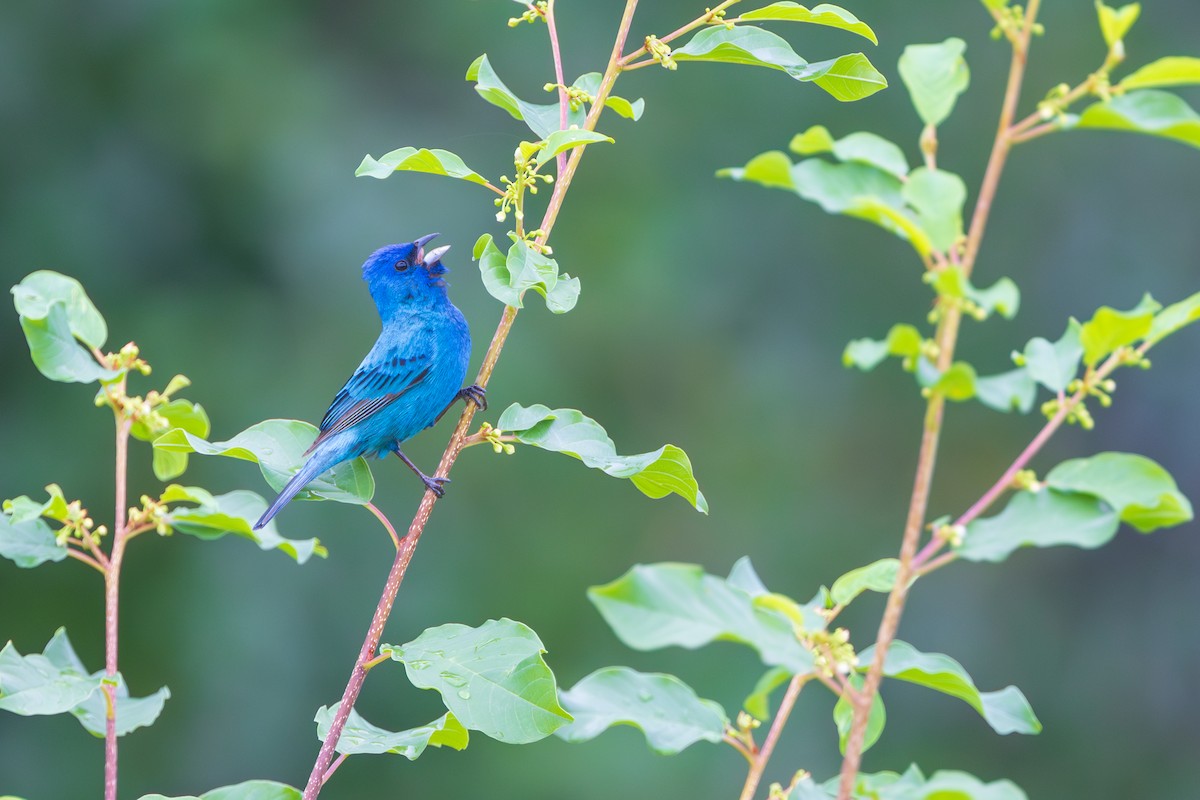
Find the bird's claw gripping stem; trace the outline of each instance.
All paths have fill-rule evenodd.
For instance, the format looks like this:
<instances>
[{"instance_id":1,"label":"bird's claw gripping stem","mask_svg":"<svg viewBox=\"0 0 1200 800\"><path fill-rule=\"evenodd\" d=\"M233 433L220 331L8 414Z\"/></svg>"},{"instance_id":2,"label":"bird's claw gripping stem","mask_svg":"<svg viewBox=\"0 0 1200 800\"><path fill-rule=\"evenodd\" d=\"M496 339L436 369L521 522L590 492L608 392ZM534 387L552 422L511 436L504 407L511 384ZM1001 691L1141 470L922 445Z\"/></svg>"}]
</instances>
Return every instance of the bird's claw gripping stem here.
<instances>
[{"instance_id":1,"label":"bird's claw gripping stem","mask_svg":"<svg viewBox=\"0 0 1200 800\"><path fill-rule=\"evenodd\" d=\"M435 496L440 499L444 496L445 492L444 484L449 483L451 479L444 477L432 477L421 474L420 476L427 489L433 492Z\"/></svg>"},{"instance_id":2,"label":"bird's claw gripping stem","mask_svg":"<svg viewBox=\"0 0 1200 800\"><path fill-rule=\"evenodd\" d=\"M486 411L488 407L486 396L486 389L478 384L474 384L460 390L456 395L456 399L461 399L468 402L474 403L479 410Z\"/></svg>"}]
</instances>

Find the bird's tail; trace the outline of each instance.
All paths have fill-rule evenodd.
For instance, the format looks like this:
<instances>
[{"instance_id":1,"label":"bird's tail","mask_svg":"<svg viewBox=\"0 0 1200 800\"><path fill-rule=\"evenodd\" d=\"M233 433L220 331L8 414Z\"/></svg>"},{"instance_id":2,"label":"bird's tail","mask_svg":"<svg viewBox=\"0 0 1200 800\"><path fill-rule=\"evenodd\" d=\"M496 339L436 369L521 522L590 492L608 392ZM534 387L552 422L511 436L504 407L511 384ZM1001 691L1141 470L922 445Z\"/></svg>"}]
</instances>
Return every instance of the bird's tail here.
<instances>
[{"instance_id":1,"label":"bird's tail","mask_svg":"<svg viewBox=\"0 0 1200 800\"><path fill-rule=\"evenodd\" d=\"M327 449L318 448L300 470L288 482L253 527L255 531L262 528L288 503L313 480L338 461L337 454L331 452Z\"/></svg>"}]
</instances>

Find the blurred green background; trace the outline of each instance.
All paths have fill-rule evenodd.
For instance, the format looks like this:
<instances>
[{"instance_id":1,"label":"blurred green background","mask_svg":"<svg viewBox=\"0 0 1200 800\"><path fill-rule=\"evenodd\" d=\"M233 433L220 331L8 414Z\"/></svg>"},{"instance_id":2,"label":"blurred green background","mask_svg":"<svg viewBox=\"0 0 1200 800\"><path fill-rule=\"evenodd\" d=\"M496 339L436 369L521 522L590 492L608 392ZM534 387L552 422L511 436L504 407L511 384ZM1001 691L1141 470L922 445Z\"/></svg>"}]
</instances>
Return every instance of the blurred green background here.
<instances>
[{"instance_id":1,"label":"blurred green background","mask_svg":"<svg viewBox=\"0 0 1200 800\"><path fill-rule=\"evenodd\" d=\"M732 645L638 654L622 648L586 601L585 587L614 579L635 562L694 561L721 575L748 553L770 587L804 599L847 569L896 552L913 469L922 407L909 377L890 365L864 377L840 366L845 341L923 319L930 300L907 245L857 221L829 217L795 197L712 177L819 121L839 135L868 127L903 143L914 161L919 126L894 69L904 44L965 37L973 84L941 131L940 164L978 185L995 124L1008 58L977 2L860 2L850 7L878 31L882 45L806 25L780 29L811 60L864 48L894 87L861 103L846 105L770 70L702 64L630 73L617 90L648 101L641 123L605 118L618 143L589 149L552 242L562 266L584 282L578 309L556 318L535 301L519 318L489 392L492 419L511 402L579 407L605 425L623 453L675 442L690 453L713 512L704 518L675 497L656 502L571 460L527 448L506 459L479 447L462 457L403 588L384 641L403 642L428 625L512 616L537 630L564 685L608 663L674 672L733 711L760 673L753 655ZM112 347L134 338L156 369L145 390L186 372L222 439L268 416L316 420L378 331L358 265L374 247L437 230L451 244L452 296L473 324L477 365L501 310L478 281L469 248L481 232L503 233L487 194L468 184L421 176L355 180L359 159L407 144L451 149L487 175L507 172L523 126L478 99L462 73L484 51L517 94L537 101L552 74L541 27L505 28L514 3L259 2L114 0L103 4L17 2L0 4L0 262L6 286L39 267L77 275L110 321ZM913 593L901 638L960 659L983 689L1020 685L1046 725L1041 737L996 737L965 704L906 685L886 685L889 725L866 768L958 768L1017 781L1034 798L1200 798L1200 629L1200 545L1195 524L1144 538L1126 529L1102 551L1023 551L1002 566L963 565L935 574ZM259 776L302 785L317 749L312 713L339 696L392 557L387 536L359 508L297 502L279 518L292 537L321 536L331 556L302 566L240 540L142 539L131 549L123 577L121 665L136 695L169 685L174 695L156 726L122 739L121 795L187 794ZM1020 317L966 326L960 352L988 373L1005 369L1010 350L1104 304L1131 307L1144 290L1172 302L1198 287L1200 152L1131 134L1059 134L1019 148L1009 165L978 267L981 283L1010 274L1024 290ZM745 766L732 750L698 746L671 760L651 754L631 728L583 745L508 746L477 735L466 753L430 751L414 765L393 756L351 758L323 796L553 798L735 797ZM85 386L47 383L31 365L14 312L0 326L0 495L36 494L53 480L107 521L111 513L111 423ZM1189 330L1155 350L1153 372L1122 374L1115 408L1097 412L1097 431L1062 433L1035 465L1111 448L1146 453L1165 465L1194 500L1200 500L1200 331ZM35 652L64 624L88 665L102 665L101 581L70 561L26 572L0 562L0 638ZM37 800L98 795L103 748L71 719L0 716L0 790ZM950 408L931 512L961 512L1021 449L1039 423L966 404ZM1024 110L1056 82L1080 79L1104 57L1091 2L1049 0L1031 64ZM766 778L785 781L800 766L826 778L839 764L828 696L806 691ZM1127 43L1133 67L1163 55L1199 54L1200 7L1191 0L1150 1ZM559 2L568 78L603 66L621 3ZM437 697L380 672L369 679L360 709L375 723L397 729L433 718ZM215 490L267 489L252 464L195 458L186 481ZM377 466L378 502L401 525L419 502L418 484L395 459ZM703 10L690 2L644 3L634 34L664 33ZM872 640L883 600L872 595L843 617L862 645ZM446 422L405 449L430 470L451 428ZM146 446L135 445L132 495L155 490Z\"/></svg>"}]
</instances>

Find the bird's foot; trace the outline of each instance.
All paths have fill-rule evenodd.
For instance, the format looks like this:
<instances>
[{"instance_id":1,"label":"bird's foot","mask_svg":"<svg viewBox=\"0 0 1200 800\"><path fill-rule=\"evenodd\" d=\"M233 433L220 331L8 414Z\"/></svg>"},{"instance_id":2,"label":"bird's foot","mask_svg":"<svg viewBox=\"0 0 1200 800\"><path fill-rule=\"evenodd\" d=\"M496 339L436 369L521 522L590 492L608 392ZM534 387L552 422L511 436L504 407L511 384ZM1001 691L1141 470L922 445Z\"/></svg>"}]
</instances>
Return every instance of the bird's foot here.
<instances>
[{"instance_id":1,"label":"bird's foot","mask_svg":"<svg viewBox=\"0 0 1200 800\"><path fill-rule=\"evenodd\" d=\"M487 411L488 405L486 398L486 389L478 384L474 384L460 390L457 394L455 399L461 399L475 404L477 408L483 411Z\"/></svg>"},{"instance_id":2,"label":"bird's foot","mask_svg":"<svg viewBox=\"0 0 1200 800\"><path fill-rule=\"evenodd\" d=\"M450 479L445 477L432 477L420 474L422 480L428 490L434 493L439 499L443 497L445 493L444 485L450 482Z\"/></svg>"}]
</instances>

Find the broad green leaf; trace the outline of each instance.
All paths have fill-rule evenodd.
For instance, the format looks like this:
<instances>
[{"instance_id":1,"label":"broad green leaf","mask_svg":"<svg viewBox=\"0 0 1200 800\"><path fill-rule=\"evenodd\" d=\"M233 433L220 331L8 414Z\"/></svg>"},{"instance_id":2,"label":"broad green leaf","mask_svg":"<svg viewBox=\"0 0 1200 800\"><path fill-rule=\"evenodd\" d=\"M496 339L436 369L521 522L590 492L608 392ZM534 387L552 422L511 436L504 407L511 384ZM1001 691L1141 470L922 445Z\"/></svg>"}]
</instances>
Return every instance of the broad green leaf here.
<instances>
[{"instance_id":1,"label":"broad green leaf","mask_svg":"<svg viewBox=\"0 0 1200 800\"><path fill-rule=\"evenodd\" d=\"M984 405L995 410L1006 413L1016 410L1025 415L1032 409L1036 396L1036 384L1027 369L1020 368L1007 372L990 376L975 376L975 397Z\"/></svg>"},{"instance_id":2,"label":"broad green leaf","mask_svg":"<svg viewBox=\"0 0 1200 800\"><path fill-rule=\"evenodd\" d=\"M642 731L649 746L659 754L675 754L700 741L721 742L728 718L721 706L713 701L699 698L694 690L676 677L668 674L642 673L626 667L609 667L593 672L560 695L562 705L574 718L573 722L557 730L554 735L573 743L591 740L607 729L619 725L629 725Z\"/></svg>"},{"instance_id":3,"label":"broad green leaf","mask_svg":"<svg viewBox=\"0 0 1200 800\"><path fill-rule=\"evenodd\" d=\"M161 498L164 503L190 502L196 506L173 506L164 519L174 530L208 540L218 539L230 532L253 541L263 550L279 549L301 564L306 562L312 555L327 556L327 550L317 539L293 540L279 536L274 519L270 521L261 529L255 530L252 526L267 508L267 503L261 496L246 490L239 490L216 496L198 487L186 487L174 484L167 487Z\"/></svg>"},{"instance_id":4,"label":"broad green leaf","mask_svg":"<svg viewBox=\"0 0 1200 800\"><path fill-rule=\"evenodd\" d=\"M1148 344L1153 345L1182 328L1200 319L1200 291L1181 301L1173 304L1165 308L1156 315L1145 340Z\"/></svg>"},{"instance_id":5,"label":"broad green leaf","mask_svg":"<svg viewBox=\"0 0 1200 800\"><path fill-rule=\"evenodd\" d=\"M795 187L792 180L792 163L786 154L780 151L768 151L752 158L743 168L725 168L717 172L717 177L728 177L738 181L746 181L760 184L769 188L780 188L794 191Z\"/></svg>"},{"instance_id":6,"label":"broad green leaf","mask_svg":"<svg viewBox=\"0 0 1200 800\"><path fill-rule=\"evenodd\" d=\"M356 177L366 176L383 179L399 171L419 172L445 176L483 185L487 183L485 178L465 165L462 159L454 153L441 149L416 148L411 146L396 149L387 153L377 160L369 154L365 156L355 173Z\"/></svg>"},{"instance_id":7,"label":"broad green leaf","mask_svg":"<svg viewBox=\"0 0 1200 800\"><path fill-rule=\"evenodd\" d=\"M868 717L862 751L864 752L876 743L880 737L886 724L886 710L880 694L876 692L872 699L872 704ZM844 756L853 721L853 705L843 696L838 699L833 710L833 718L839 734L839 750ZM860 675L854 674L848 678L853 687L859 690L863 689L864 681Z\"/></svg>"},{"instance_id":8,"label":"broad green leaf","mask_svg":"<svg viewBox=\"0 0 1200 800\"><path fill-rule=\"evenodd\" d=\"M632 101L610 94L605 101L605 106L613 110L621 116L636 121L640 119L644 111L645 103L643 98ZM593 97L597 96L602 78L601 72L591 72L580 76L573 84L574 87L580 89Z\"/></svg>"},{"instance_id":9,"label":"broad green leaf","mask_svg":"<svg viewBox=\"0 0 1200 800\"><path fill-rule=\"evenodd\" d=\"M713 575L708 575L697 565L665 563L650 565L636 565L622 577L606 585L591 587L587 595L620 640L633 649L650 650L674 645L695 649L717 640L738 642L754 648L767 666L784 666L794 674L808 673L813 667L812 655L798 642L793 621L783 614L759 603L748 593Z\"/></svg>"},{"instance_id":10,"label":"broad green leaf","mask_svg":"<svg viewBox=\"0 0 1200 800\"><path fill-rule=\"evenodd\" d=\"M789 21L816 24L840 29L855 33L868 39L874 44L879 43L872 29L847 10L835 5L822 3L814 7L810 10L794 2L785 1L773 3L767 6L740 14L738 19L745 21Z\"/></svg>"},{"instance_id":11,"label":"broad green leaf","mask_svg":"<svg viewBox=\"0 0 1200 800\"><path fill-rule=\"evenodd\" d=\"M257 463L269 486L278 492L301 467L306 459L305 452L319 433L316 427L306 422L295 420L273 419L257 423L225 442L210 442L183 429L175 429L167 432L154 441L153 446L167 451L229 457ZM365 459L360 457L340 464L319 476L297 495L297 499L324 499L360 505L369 502L374 492L374 481Z\"/></svg>"},{"instance_id":12,"label":"broad green leaf","mask_svg":"<svg viewBox=\"0 0 1200 800\"><path fill-rule=\"evenodd\" d=\"M864 591L887 593L894 587L899 564L896 558L885 558L847 572L836 580L830 589L831 596L835 604L843 606L848 604Z\"/></svg>"},{"instance_id":13,"label":"broad green leaf","mask_svg":"<svg viewBox=\"0 0 1200 800\"><path fill-rule=\"evenodd\" d=\"M959 662L943 654L923 653L905 642L896 639L888 650L884 665L883 674L888 677L924 686L962 700L974 708L998 734L1014 733L1035 734L1041 731L1042 727L1022 693L1014 685L992 692L980 692L971 678ZM874 646L864 650L859 657L861 664L868 665L874 660Z\"/></svg>"},{"instance_id":14,"label":"broad green leaf","mask_svg":"<svg viewBox=\"0 0 1200 800\"><path fill-rule=\"evenodd\" d=\"M134 438L151 442L171 429L179 428L202 438L210 433L209 417L200 405L184 400L174 400L157 408L152 416L140 418L134 422L130 432ZM157 448L153 448L153 468L155 476L162 481L172 480L187 471L188 453Z\"/></svg>"},{"instance_id":15,"label":"broad green leaf","mask_svg":"<svg viewBox=\"0 0 1200 800\"><path fill-rule=\"evenodd\" d=\"M877 198L857 198L845 214L872 222L902 239L907 240L923 259L928 258L933 249L932 243L928 236L911 217L911 211L901 208L897 208Z\"/></svg>"},{"instance_id":16,"label":"broad green leaf","mask_svg":"<svg viewBox=\"0 0 1200 800\"><path fill-rule=\"evenodd\" d=\"M1018 311L1020 300L1019 289L1010 278L1001 278L991 286L983 289L977 288L964 276L961 268L955 264L928 274L934 289L941 296L970 300L984 312L985 316L997 311L1007 319L1012 319Z\"/></svg>"},{"instance_id":17,"label":"broad green leaf","mask_svg":"<svg viewBox=\"0 0 1200 800\"><path fill-rule=\"evenodd\" d=\"M942 170L931 170L925 167L917 167L910 175L901 192L903 199L915 211L917 224L929 237L933 248L941 252L948 252L963 235L962 222L962 209L966 199L966 186L958 175Z\"/></svg>"},{"instance_id":18,"label":"broad green leaf","mask_svg":"<svg viewBox=\"0 0 1200 800\"><path fill-rule=\"evenodd\" d=\"M1102 34L1107 46L1111 48L1123 39L1129 30L1139 17L1141 8L1139 3L1132 3L1118 8L1110 7L1100 0L1096 0L1095 5Z\"/></svg>"},{"instance_id":19,"label":"broad green leaf","mask_svg":"<svg viewBox=\"0 0 1200 800\"><path fill-rule=\"evenodd\" d=\"M890 772L871 774L860 773L855 783L855 800L947 800L1028 800L1027 795L1012 782L1003 780L986 783L968 773L957 771L939 771L927 780L914 765L903 775ZM837 796L839 778L834 777L820 787L832 798ZM809 796L800 798L790 797L789 800L810 800ZM823 800L820 795L813 795L812 800Z\"/></svg>"},{"instance_id":20,"label":"broad green leaf","mask_svg":"<svg viewBox=\"0 0 1200 800\"><path fill-rule=\"evenodd\" d=\"M677 493L704 514L708 512L707 502L697 484L689 458L681 448L668 444L651 452L628 456L617 456L614 444L601 425L574 409L552 409L540 404L527 407L514 403L502 413L495 426L507 434L515 435L520 442L577 458L590 468L598 469L613 477L630 479L641 492L654 499Z\"/></svg>"},{"instance_id":21,"label":"broad green leaf","mask_svg":"<svg viewBox=\"0 0 1200 800\"><path fill-rule=\"evenodd\" d=\"M1130 92L1106 102L1098 102L1086 108L1078 118L1073 120L1073 127L1133 131L1169 139L1200 148L1200 115L1178 96L1164 91L1147 89Z\"/></svg>"},{"instance_id":22,"label":"broad green leaf","mask_svg":"<svg viewBox=\"0 0 1200 800\"><path fill-rule=\"evenodd\" d=\"M61 522L66 520L69 513L68 504L60 487L56 484L50 484L45 487L48 497L46 501L39 503L24 495L3 502L3 512L9 516L12 523L17 524L37 519L43 517Z\"/></svg>"},{"instance_id":23,"label":"broad green leaf","mask_svg":"<svg viewBox=\"0 0 1200 800\"><path fill-rule=\"evenodd\" d=\"M20 321L34 364L46 378L59 382L75 382L84 383L113 380L118 377L120 373L101 366L89 351L82 346L72 333L66 308L61 302L50 304L46 317L38 319L22 315Z\"/></svg>"},{"instance_id":24,"label":"broad green leaf","mask_svg":"<svg viewBox=\"0 0 1200 800\"><path fill-rule=\"evenodd\" d=\"M1045 488L1037 492L1019 491L999 514L969 523L962 545L955 549L959 556L970 561L1003 561L1017 549L1025 546L1042 547L1068 545L1091 549L1107 543L1115 534L1119 526L1118 514L1094 495Z\"/></svg>"},{"instance_id":25,"label":"broad green leaf","mask_svg":"<svg viewBox=\"0 0 1200 800\"><path fill-rule=\"evenodd\" d=\"M499 79L485 54L474 61L467 70L466 79L476 83L475 89L484 100L507 111L513 118L523 120L540 139L544 139L553 131L574 125L578 127L583 125L585 117L582 109L574 110L568 108L567 123L564 127L561 123L559 103L545 105L533 104L522 101Z\"/></svg>"},{"instance_id":26,"label":"broad green leaf","mask_svg":"<svg viewBox=\"0 0 1200 800\"><path fill-rule=\"evenodd\" d=\"M13 561L18 567L32 568L48 561L60 561L68 557L66 545L58 542L55 534L46 522L37 517L14 523L12 515L5 513L0 515L0 556Z\"/></svg>"},{"instance_id":27,"label":"broad green leaf","mask_svg":"<svg viewBox=\"0 0 1200 800\"><path fill-rule=\"evenodd\" d=\"M374 725L367 721L352 709L335 748L336 752L347 755L392 753L401 755L411 761L417 759L428 746L440 747L444 745L460 751L466 748L469 738L468 730L449 712L429 724L398 732L389 731ZM323 742L327 739L334 718L340 706L340 701L331 707L322 706L318 711L315 718L318 739Z\"/></svg>"},{"instance_id":28,"label":"broad green leaf","mask_svg":"<svg viewBox=\"0 0 1200 800\"><path fill-rule=\"evenodd\" d=\"M673 51L672 58L677 61L702 61L750 65L780 70L799 81L814 82L838 100L847 101L861 99L886 87L886 80L861 53L849 54L830 60L811 64L794 52L786 40L768 31L752 26L728 26L720 25L701 30L684 46Z\"/></svg>"},{"instance_id":29,"label":"broad green leaf","mask_svg":"<svg viewBox=\"0 0 1200 800\"><path fill-rule=\"evenodd\" d=\"M857 205L863 199L875 198L886 205L898 209L903 207L901 181L893 175L870 165L855 162L836 164L820 159L810 159L797 163L792 170L792 182L796 191L802 198L818 204L828 213L854 213Z\"/></svg>"},{"instance_id":30,"label":"broad green leaf","mask_svg":"<svg viewBox=\"0 0 1200 800\"><path fill-rule=\"evenodd\" d=\"M824 126L816 125L795 136L789 145L789 149L798 154L806 156L830 152L840 161L865 163L874 166L900 178L908 174L909 166L901 148L889 140L869 132L855 132L835 141Z\"/></svg>"},{"instance_id":31,"label":"broad green leaf","mask_svg":"<svg viewBox=\"0 0 1200 800\"><path fill-rule=\"evenodd\" d=\"M908 45L899 59L899 73L908 90L917 113L926 125L938 126L949 116L953 109L958 96L966 90L969 84L969 70L964 58L965 42L957 38L950 38L939 44Z\"/></svg>"},{"instance_id":32,"label":"broad green leaf","mask_svg":"<svg viewBox=\"0 0 1200 800\"><path fill-rule=\"evenodd\" d=\"M919 332L914 326L906 324L896 324L889 331L885 340L874 340L866 338L851 341L845 348L842 359L844 366L849 367L854 366L864 371L870 371L889 356L896 356L906 359L912 359L920 354L923 340Z\"/></svg>"},{"instance_id":33,"label":"broad green leaf","mask_svg":"<svg viewBox=\"0 0 1200 800\"><path fill-rule=\"evenodd\" d=\"M763 608L780 613L797 625L807 630L822 630L826 627L827 621L821 612L833 606L829 601L828 592L823 586L816 597L807 604L802 604L785 595L769 591L756 572L748 556L742 556L734 564L726 580L727 586L745 593L751 597L756 608Z\"/></svg>"},{"instance_id":34,"label":"broad green leaf","mask_svg":"<svg viewBox=\"0 0 1200 800\"><path fill-rule=\"evenodd\" d=\"M238 784L215 789L198 796L177 796L169 797L159 794L144 795L139 800L301 800L302 795L300 791L289 786L271 781L259 780L252 780Z\"/></svg>"},{"instance_id":35,"label":"broad green leaf","mask_svg":"<svg viewBox=\"0 0 1200 800\"><path fill-rule=\"evenodd\" d=\"M772 667L761 676L750 693L743 702L744 710L760 721L765 721L771 718L770 695L779 687L789 682L793 676L790 671L781 667Z\"/></svg>"},{"instance_id":36,"label":"broad green leaf","mask_svg":"<svg viewBox=\"0 0 1200 800\"><path fill-rule=\"evenodd\" d=\"M1073 459L1060 463L1046 476L1045 483L1052 488L1095 495L1116 510L1122 520L1143 533L1192 521L1193 511L1190 502L1179 490L1174 480L1166 470L1149 458L1129 453L1106 452L1087 458Z\"/></svg>"},{"instance_id":37,"label":"broad green leaf","mask_svg":"<svg viewBox=\"0 0 1200 800\"><path fill-rule=\"evenodd\" d=\"M1135 308L1124 312L1105 306L1098 309L1090 320L1082 325L1079 338L1083 349L1084 362L1090 367L1120 347L1134 343L1149 334L1156 313L1162 308L1148 293Z\"/></svg>"},{"instance_id":38,"label":"broad green leaf","mask_svg":"<svg viewBox=\"0 0 1200 800\"><path fill-rule=\"evenodd\" d=\"M930 388L935 392L943 393L948 400L959 402L968 400L975 396L975 390L976 374L974 368L966 362L954 362L945 372L940 375Z\"/></svg>"},{"instance_id":39,"label":"broad green leaf","mask_svg":"<svg viewBox=\"0 0 1200 800\"><path fill-rule=\"evenodd\" d=\"M556 261L519 240L514 242L506 256L496 245L491 234L483 234L474 245L473 256L479 263L483 283L489 294L507 305L517 308L523 307L522 296L528 289L533 289L544 297L548 308L554 313L564 313L575 307L580 291L580 281L564 273L560 276Z\"/></svg>"},{"instance_id":40,"label":"broad green leaf","mask_svg":"<svg viewBox=\"0 0 1200 800\"><path fill-rule=\"evenodd\" d=\"M404 664L409 681L419 688L437 690L450 711L464 727L509 743L522 744L540 740L572 720L558 703L554 675L541 657L545 650L538 636L524 624L508 619L488 620L476 629L460 624L449 624L427 629L416 639L401 646L381 645L380 652Z\"/></svg>"},{"instance_id":41,"label":"broad green leaf","mask_svg":"<svg viewBox=\"0 0 1200 800\"><path fill-rule=\"evenodd\" d=\"M547 136L541 149L538 153L536 162L539 167L543 166L557 155L570 149L593 143L605 142L612 143L612 138L596 132L577 128L553 131Z\"/></svg>"},{"instance_id":42,"label":"broad green leaf","mask_svg":"<svg viewBox=\"0 0 1200 800\"><path fill-rule=\"evenodd\" d=\"M1075 320L1071 319L1064 334L1054 343L1038 336L1028 342L1018 360L1032 378L1054 393L1063 392L1076 375L1084 352L1081 342L1081 325Z\"/></svg>"},{"instance_id":43,"label":"broad green leaf","mask_svg":"<svg viewBox=\"0 0 1200 800\"><path fill-rule=\"evenodd\" d=\"M1157 60L1138 69L1121 80L1114 88L1121 90L1130 90L1182 85L1200 84L1200 58L1192 57L1166 57Z\"/></svg>"},{"instance_id":44,"label":"broad green leaf","mask_svg":"<svg viewBox=\"0 0 1200 800\"><path fill-rule=\"evenodd\" d=\"M729 586L744 592L754 598L770 593L755 570L749 557L743 555L734 564L726 581Z\"/></svg>"},{"instance_id":45,"label":"broad green leaf","mask_svg":"<svg viewBox=\"0 0 1200 800\"><path fill-rule=\"evenodd\" d=\"M67 329L73 337L92 347L101 348L107 339L107 328L105 320L77 280L53 271L39 270L28 275L18 284L12 288L15 308L21 317L36 320L46 320L56 302L62 305Z\"/></svg>"},{"instance_id":46,"label":"broad green leaf","mask_svg":"<svg viewBox=\"0 0 1200 800\"><path fill-rule=\"evenodd\" d=\"M139 728L152 725L160 715L166 702L171 696L170 690L164 686L150 696L139 698L131 698L123 676L118 674L116 692L117 696L116 709L116 730L118 736L123 736ZM71 712L89 732L102 739L106 734L107 702L101 691L96 691L80 704L73 708ZM103 671L94 674L102 678Z\"/></svg>"}]
</instances>

